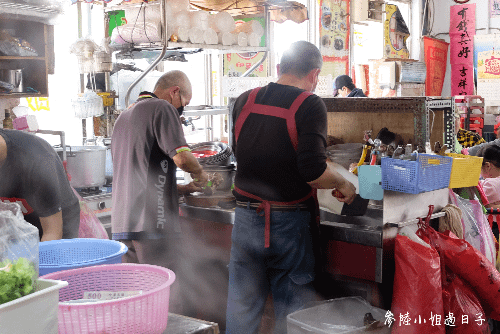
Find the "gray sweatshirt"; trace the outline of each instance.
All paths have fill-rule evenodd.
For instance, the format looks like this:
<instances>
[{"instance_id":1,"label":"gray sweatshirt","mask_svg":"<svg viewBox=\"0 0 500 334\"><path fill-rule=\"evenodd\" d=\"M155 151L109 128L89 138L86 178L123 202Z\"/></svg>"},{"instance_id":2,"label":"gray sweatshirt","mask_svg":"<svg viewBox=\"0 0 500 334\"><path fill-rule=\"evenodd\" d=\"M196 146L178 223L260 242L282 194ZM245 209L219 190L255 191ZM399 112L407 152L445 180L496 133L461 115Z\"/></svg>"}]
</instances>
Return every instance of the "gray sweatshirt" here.
<instances>
[{"instance_id":1,"label":"gray sweatshirt","mask_svg":"<svg viewBox=\"0 0 500 334\"><path fill-rule=\"evenodd\" d=\"M472 147L468 149L469 155L478 156L482 156L483 154L484 149L490 145L496 145L500 147L500 141L499 139L495 139L494 141L489 142L480 144Z\"/></svg>"}]
</instances>

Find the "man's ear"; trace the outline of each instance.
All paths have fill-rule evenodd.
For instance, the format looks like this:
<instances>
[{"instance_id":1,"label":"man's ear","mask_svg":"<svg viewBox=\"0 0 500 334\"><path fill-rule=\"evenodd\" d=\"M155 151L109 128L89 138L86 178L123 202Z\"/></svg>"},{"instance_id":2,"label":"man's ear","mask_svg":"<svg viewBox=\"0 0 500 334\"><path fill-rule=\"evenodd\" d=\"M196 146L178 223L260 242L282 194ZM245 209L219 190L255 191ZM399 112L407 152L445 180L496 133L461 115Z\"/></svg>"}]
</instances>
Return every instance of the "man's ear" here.
<instances>
[{"instance_id":1,"label":"man's ear","mask_svg":"<svg viewBox=\"0 0 500 334\"><path fill-rule=\"evenodd\" d=\"M277 72L278 77L280 74L280 64L277 64L276 66Z\"/></svg>"},{"instance_id":2,"label":"man's ear","mask_svg":"<svg viewBox=\"0 0 500 334\"><path fill-rule=\"evenodd\" d=\"M307 79L309 82L315 84L318 79L319 74L321 70L319 69L314 69L310 71L307 76Z\"/></svg>"}]
</instances>

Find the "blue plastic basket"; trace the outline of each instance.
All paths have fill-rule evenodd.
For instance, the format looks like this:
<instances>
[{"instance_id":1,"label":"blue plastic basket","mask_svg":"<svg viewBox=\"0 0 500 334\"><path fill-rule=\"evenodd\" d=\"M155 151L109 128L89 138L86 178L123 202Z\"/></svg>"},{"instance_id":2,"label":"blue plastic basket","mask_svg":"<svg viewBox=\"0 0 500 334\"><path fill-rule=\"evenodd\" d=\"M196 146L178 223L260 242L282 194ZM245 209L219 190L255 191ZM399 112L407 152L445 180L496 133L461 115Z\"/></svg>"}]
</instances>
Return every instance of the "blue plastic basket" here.
<instances>
[{"instance_id":1,"label":"blue plastic basket","mask_svg":"<svg viewBox=\"0 0 500 334\"><path fill-rule=\"evenodd\" d=\"M381 159L382 173L382 189L396 191L414 194L431 191L448 187L451 171L453 159L445 156L425 154L418 154L417 161L402 160L385 157Z\"/></svg>"},{"instance_id":2,"label":"blue plastic basket","mask_svg":"<svg viewBox=\"0 0 500 334\"><path fill-rule=\"evenodd\" d=\"M66 239L40 242L39 247L39 275L42 276L53 272L105 264L117 264L122 262L122 257L128 250L127 246L120 242L112 240L85 238L78 238L74 239Z\"/></svg>"}]
</instances>

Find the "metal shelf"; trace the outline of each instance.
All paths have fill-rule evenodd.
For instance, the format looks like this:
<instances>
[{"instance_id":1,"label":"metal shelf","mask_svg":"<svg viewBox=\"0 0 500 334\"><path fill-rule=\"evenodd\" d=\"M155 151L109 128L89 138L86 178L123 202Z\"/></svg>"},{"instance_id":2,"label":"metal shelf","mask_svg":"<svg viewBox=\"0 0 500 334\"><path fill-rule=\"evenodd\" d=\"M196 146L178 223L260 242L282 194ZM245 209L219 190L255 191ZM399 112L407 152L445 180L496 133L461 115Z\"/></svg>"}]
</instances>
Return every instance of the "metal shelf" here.
<instances>
[{"instance_id":1,"label":"metal shelf","mask_svg":"<svg viewBox=\"0 0 500 334\"><path fill-rule=\"evenodd\" d=\"M0 15L4 16L9 15L19 16L28 20L31 18L42 19L54 19L57 15L62 14L62 10L49 6L38 6L22 3L6 1L0 1Z\"/></svg>"},{"instance_id":2,"label":"metal shelf","mask_svg":"<svg viewBox=\"0 0 500 334\"><path fill-rule=\"evenodd\" d=\"M202 49L206 51L212 50L217 51L224 53L231 53L254 52L262 52L269 51L267 47L258 47L246 46L244 47L236 45L227 46L218 44L197 44L186 42L167 42L167 47L169 50L186 49ZM140 50L141 51L161 51L163 46L160 42L154 42L152 43L128 44L110 44L110 48L111 48L115 51Z\"/></svg>"},{"instance_id":3,"label":"metal shelf","mask_svg":"<svg viewBox=\"0 0 500 334\"><path fill-rule=\"evenodd\" d=\"M229 110L227 107L217 106L212 107L214 108L199 109L199 107L191 107L194 109L192 109L188 107L184 110L184 115L186 116L195 117L199 116L216 115L225 115L229 114Z\"/></svg>"}]
</instances>

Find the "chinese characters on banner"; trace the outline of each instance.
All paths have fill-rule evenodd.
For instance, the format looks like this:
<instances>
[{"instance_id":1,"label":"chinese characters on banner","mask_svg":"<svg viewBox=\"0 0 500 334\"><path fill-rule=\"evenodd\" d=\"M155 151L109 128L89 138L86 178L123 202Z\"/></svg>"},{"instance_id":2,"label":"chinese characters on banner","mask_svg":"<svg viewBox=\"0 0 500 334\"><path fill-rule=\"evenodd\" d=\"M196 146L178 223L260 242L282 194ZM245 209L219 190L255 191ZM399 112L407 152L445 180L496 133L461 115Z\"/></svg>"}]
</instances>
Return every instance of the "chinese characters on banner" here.
<instances>
[{"instance_id":1,"label":"chinese characters on banner","mask_svg":"<svg viewBox=\"0 0 500 334\"><path fill-rule=\"evenodd\" d=\"M496 18L500 17L500 0L489 0L490 2L489 11L490 9L490 17L492 18Z\"/></svg>"},{"instance_id":2,"label":"chinese characters on banner","mask_svg":"<svg viewBox=\"0 0 500 334\"><path fill-rule=\"evenodd\" d=\"M429 317L418 315L419 316L410 315L409 312L403 314L399 314L397 318L391 311L386 311L384 325L390 327L395 326L399 327L410 326L413 324L427 324L432 327L439 326L455 327L458 331L460 325L465 325L470 323L474 323L481 327L487 321L482 313L476 314L476 319L470 319L468 315L455 315L450 312L446 316L431 313Z\"/></svg>"},{"instance_id":3,"label":"chinese characters on banner","mask_svg":"<svg viewBox=\"0 0 500 334\"><path fill-rule=\"evenodd\" d=\"M425 36L424 37L424 49L427 75L426 84L426 96L441 96L447 64L448 43L442 40L435 39Z\"/></svg>"},{"instance_id":4,"label":"chinese characters on banner","mask_svg":"<svg viewBox=\"0 0 500 334\"><path fill-rule=\"evenodd\" d=\"M475 4L467 4L465 5L459 5L451 6L450 13L450 52L451 74L451 92L452 96L461 95L473 95L474 88L473 75L473 44L475 32Z\"/></svg>"},{"instance_id":5,"label":"chinese characters on banner","mask_svg":"<svg viewBox=\"0 0 500 334\"><path fill-rule=\"evenodd\" d=\"M350 33L349 24L350 0L320 0L320 50L324 60L322 71L320 75L325 76L331 74L333 78L340 75L349 73L349 39Z\"/></svg>"}]
</instances>

